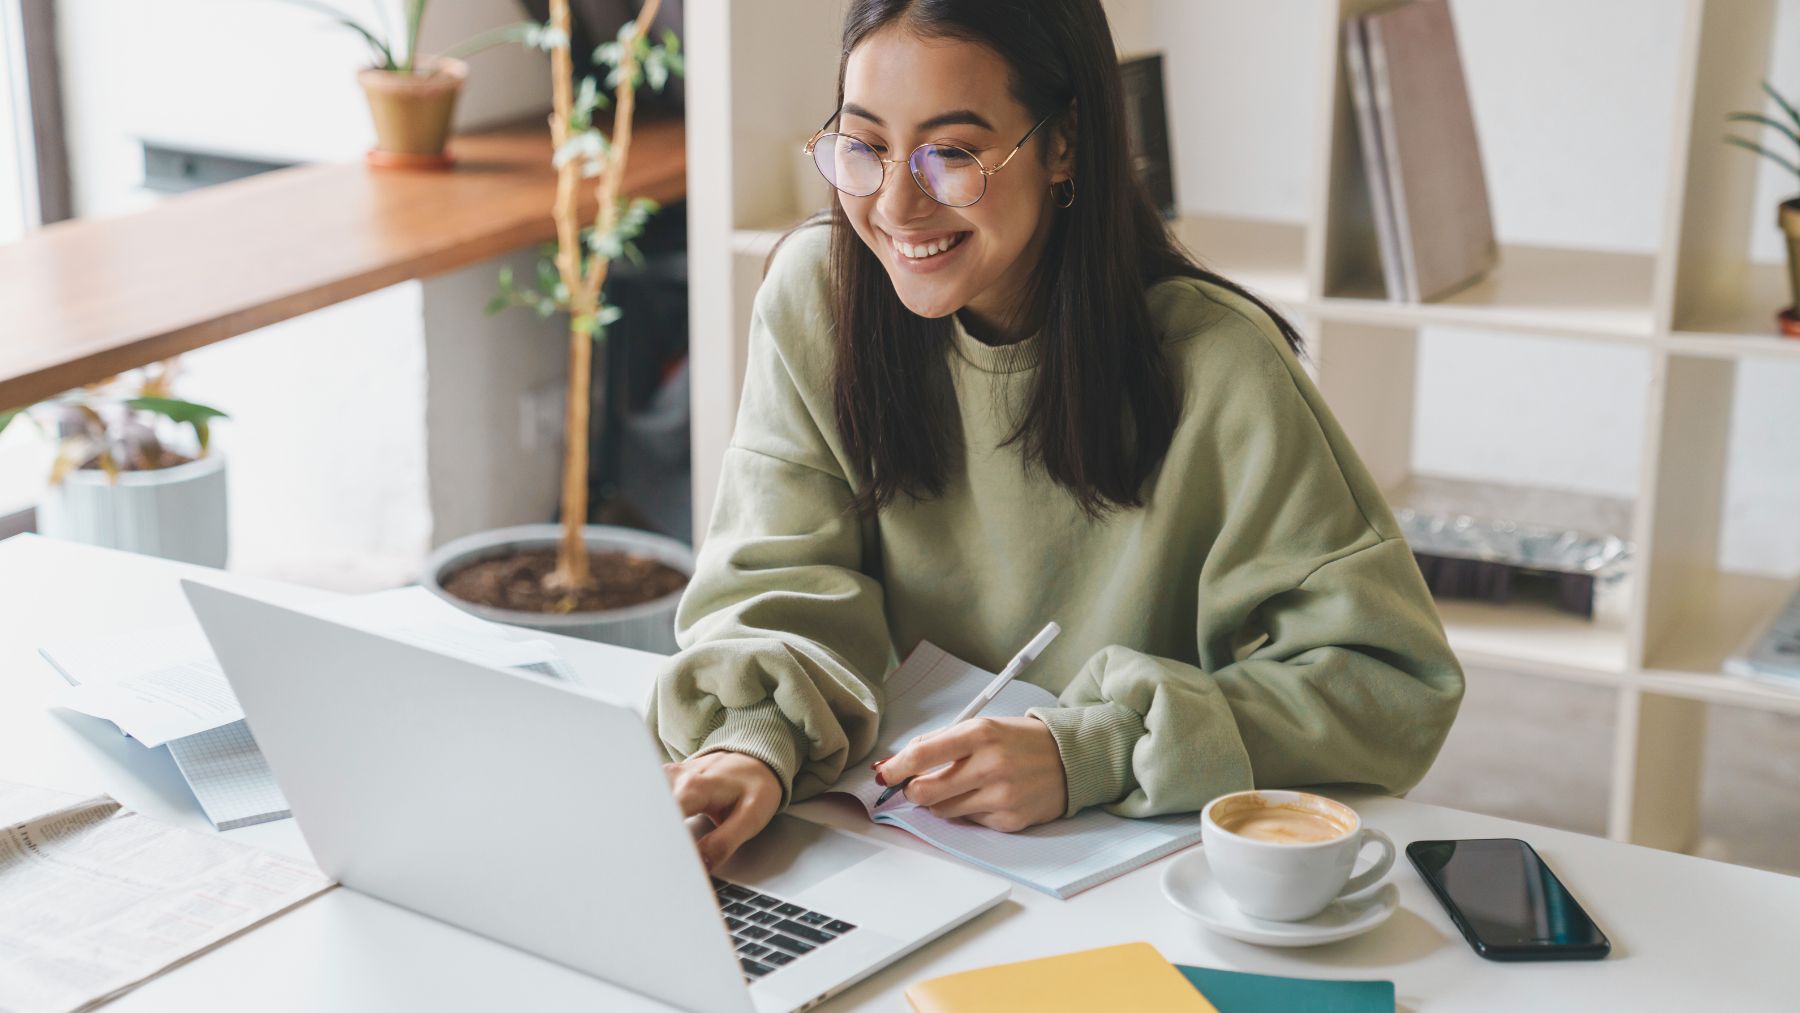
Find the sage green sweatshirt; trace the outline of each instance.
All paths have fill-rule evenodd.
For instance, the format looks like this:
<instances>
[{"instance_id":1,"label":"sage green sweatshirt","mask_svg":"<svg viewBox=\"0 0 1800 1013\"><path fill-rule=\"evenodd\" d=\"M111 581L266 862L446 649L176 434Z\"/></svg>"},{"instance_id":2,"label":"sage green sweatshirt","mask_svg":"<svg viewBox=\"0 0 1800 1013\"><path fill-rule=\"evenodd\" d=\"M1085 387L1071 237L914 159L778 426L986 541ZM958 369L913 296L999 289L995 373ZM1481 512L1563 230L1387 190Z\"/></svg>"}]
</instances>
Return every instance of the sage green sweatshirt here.
<instances>
[{"instance_id":1,"label":"sage green sweatshirt","mask_svg":"<svg viewBox=\"0 0 1800 1013\"><path fill-rule=\"evenodd\" d=\"M1416 564L1373 480L1269 317L1244 298L1192 278L1161 281L1147 292L1152 318L1182 387L1181 417L1166 459L1148 483L1146 505L1090 521L1063 489L1026 465L1017 446L1003 446L1032 377L1035 341L990 348L956 325L949 357L966 446L943 495L860 518L848 506L858 482L834 423L826 228L809 227L779 249L755 302L743 396L708 533L675 621L680 650L658 675L648 719L672 759L729 749L763 759L782 781L784 804L820 793L872 750L884 704L883 679L922 638L992 672L1052 619L1064 632L1022 677L1059 695L1059 706L1032 711L1052 732L1067 775L1066 814L1098 804L1126 817L1197 810L1219 794L1250 788L1342 783L1401 793L1421 779L1443 742L1460 702L1464 680Z\"/></svg>"}]
</instances>

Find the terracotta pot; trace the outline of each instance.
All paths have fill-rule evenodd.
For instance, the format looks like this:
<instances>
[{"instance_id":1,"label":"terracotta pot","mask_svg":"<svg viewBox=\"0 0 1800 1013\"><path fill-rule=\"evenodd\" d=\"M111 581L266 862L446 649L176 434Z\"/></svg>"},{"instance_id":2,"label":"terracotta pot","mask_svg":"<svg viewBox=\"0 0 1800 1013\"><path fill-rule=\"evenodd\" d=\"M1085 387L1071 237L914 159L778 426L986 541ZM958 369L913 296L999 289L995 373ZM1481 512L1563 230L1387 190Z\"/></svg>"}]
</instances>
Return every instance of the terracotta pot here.
<instances>
[{"instance_id":1,"label":"terracotta pot","mask_svg":"<svg viewBox=\"0 0 1800 1013\"><path fill-rule=\"evenodd\" d=\"M448 165L446 149L455 104L468 69L463 61L451 58L428 58L427 72L413 74L369 68L359 72L358 79L368 99L378 141L369 161L379 165Z\"/></svg>"},{"instance_id":2,"label":"terracotta pot","mask_svg":"<svg viewBox=\"0 0 1800 1013\"><path fill-rule=\"evenodd\" d=\"M1792 306L1800 307L1800 197L1795 197L1784 202L1779 206L1778 223L1786 236L1787 250L1787 263Z\"/></svg>"}]
</instances>

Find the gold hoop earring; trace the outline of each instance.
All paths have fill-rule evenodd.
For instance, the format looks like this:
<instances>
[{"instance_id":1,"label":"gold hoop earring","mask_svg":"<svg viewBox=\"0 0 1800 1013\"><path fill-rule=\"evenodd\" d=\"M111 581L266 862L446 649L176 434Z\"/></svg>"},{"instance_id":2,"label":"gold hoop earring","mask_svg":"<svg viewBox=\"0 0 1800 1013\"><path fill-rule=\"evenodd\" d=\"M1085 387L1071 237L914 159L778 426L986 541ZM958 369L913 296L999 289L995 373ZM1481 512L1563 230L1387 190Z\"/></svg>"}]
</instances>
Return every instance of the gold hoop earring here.
<instances>
[{"instance_id":1,"label":"gold hoop earring","mask_svg":"<svg viewBox=\"0 0 1800 1013\"><path fill-rule=\"evenodd\" d=\"M1058 207L1066 209L1072 206L1076 198L1076 184L1072 177L1059 183L1051 184L1052 197ZM1058 187L1066 183L1066 200Z\"/></svg>"}]
</instances>

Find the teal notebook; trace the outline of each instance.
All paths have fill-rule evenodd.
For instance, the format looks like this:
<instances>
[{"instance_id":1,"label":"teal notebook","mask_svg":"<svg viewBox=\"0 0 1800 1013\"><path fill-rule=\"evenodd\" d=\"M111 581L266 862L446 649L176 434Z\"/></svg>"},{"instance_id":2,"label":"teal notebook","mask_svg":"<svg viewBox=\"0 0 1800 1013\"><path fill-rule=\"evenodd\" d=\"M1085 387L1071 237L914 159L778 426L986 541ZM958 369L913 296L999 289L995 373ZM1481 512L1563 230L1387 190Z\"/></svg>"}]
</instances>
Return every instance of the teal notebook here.
<instances>
[{"instance_id":1,"label":"teal notebook","mask_svg":"<svg viewBox=\"0 0 1800 1013\"><path fill-rule=\"evenodd\" d=\"M1199 992L1221 1013L1284 1013L1303 1009L1311 1013L1393 1013L1396 1007L1395 986L1389 981L1300 979L1176 965L1178 969Z\"/></svg>"}]
</instances>

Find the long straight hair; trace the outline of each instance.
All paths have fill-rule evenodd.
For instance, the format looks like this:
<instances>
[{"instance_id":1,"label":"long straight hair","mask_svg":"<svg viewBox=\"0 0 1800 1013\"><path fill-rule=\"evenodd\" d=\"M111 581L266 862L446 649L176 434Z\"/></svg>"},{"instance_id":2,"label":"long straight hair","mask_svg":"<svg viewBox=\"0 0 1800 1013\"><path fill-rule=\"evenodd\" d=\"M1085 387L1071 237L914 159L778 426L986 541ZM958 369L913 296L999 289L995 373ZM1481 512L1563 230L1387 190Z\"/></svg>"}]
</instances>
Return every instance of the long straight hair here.
<instances>
[{"instance_id":1,"label":"long straight hair","mask_svg":"<svg viewBox=\"0 0 1800 1013\"><path fill-rule=\"evenodd\" d=\"M1142 505L1144 483L1166 455L1179 417L1180 393L1151 321L1145 290L1171 276L1202 279L1244 297L1267 313L1296 353L1303 345L1293 326L1256 296L1196 263L1173 239L1130 163L1120 77L1110 29L1099 0L851 0L843 26L837 105L843 107L845 66L854 47L872 32L897 22L917 35L973 42L996 52L1010 67L1010 91L1035 120L1052 117L1032 141L1041 160L1072 107L1076 115L1072 166L1080 197L1070 208L1059 208L1026 297L1022 320L1041 320L1033 385L1007 445L1019 445L1025 461L1064 488L1090 518ZM902 496L925 500L940 495L963 448L946 361L952 332L949 318L924 318L905 307L881 264L834 201L830 216L830 265L835 323L834 410L845 452L859 475L854 507L869 515Z\"/></svg>"}]
</instances>

